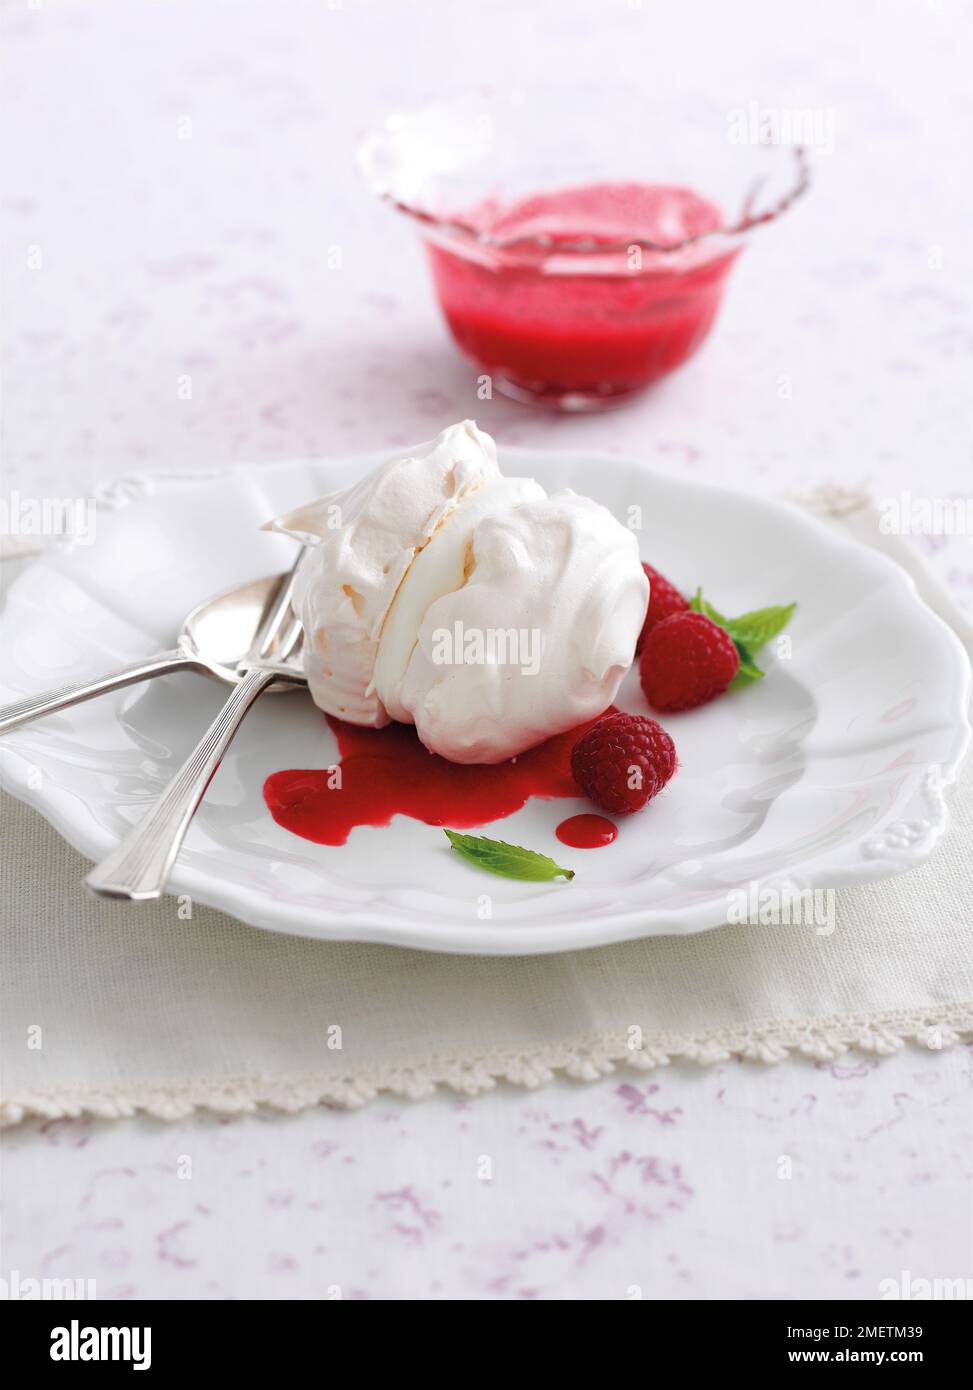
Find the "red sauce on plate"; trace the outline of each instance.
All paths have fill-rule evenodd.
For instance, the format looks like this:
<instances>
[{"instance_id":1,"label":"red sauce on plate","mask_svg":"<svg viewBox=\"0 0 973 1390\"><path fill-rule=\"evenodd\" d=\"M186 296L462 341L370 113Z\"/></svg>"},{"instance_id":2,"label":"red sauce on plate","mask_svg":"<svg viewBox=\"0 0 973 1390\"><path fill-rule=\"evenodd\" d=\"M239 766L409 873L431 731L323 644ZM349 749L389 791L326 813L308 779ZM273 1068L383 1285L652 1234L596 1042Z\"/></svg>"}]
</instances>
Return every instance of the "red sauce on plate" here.
<instances>
[{"instance_id":1,"label":"red sauce on plate","mask_svg":"<svg viewBox=\"0 0 973 1390\"><path fill-rule=\"evenodd\" d=\"M342 845L357 825L383 826L399 813L432 825L464 830L510 815L534 796L545 798L580 796L570 770L570 752L577 739L595 720L554 737L515 758L499 764L460 765L427 751L411 725L393 723L380 730L361 728L327 717L338 742L340 761L336 769L285 770L270 775L264 785L264 800L275 821L298 836L321 844Z\"/></svg>"},{"instance_id":2,"label":"red sauce on plate","mask_svg":"<svg viewBox=\"0 0 973 1390\"><path fill-rule=\"evenodd\" d=\"M606 846L614 841L618 834L617 826L609 819L596 814L585 813L571 817L561 822L556 829L557 838L570 847L581 849L589 849Z\"/></svg>"}]
</instances>

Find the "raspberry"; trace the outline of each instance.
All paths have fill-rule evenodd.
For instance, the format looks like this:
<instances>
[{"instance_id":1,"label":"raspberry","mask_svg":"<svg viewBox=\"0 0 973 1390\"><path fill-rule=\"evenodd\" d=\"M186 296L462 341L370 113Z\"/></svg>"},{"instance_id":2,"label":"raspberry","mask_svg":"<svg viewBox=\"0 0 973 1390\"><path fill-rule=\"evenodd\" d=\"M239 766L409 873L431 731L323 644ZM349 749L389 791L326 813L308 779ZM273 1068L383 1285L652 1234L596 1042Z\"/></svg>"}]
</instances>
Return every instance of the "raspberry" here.
<instances>
[{"instance_id":1,"label":"raspberry","mask_svg":"<svg viewBox=\"0 0 973 1390\"><path fill-rule=\"evenodd\" d=\"M673 742L667 732L653 719L616 712L599 720L575 743L571 756L572 773L580 789L600 806L614 815L625 815L640 809L659 792L676 770L676 754Z\"/></svg>"},{"instance_id":2,"label":"raspberry","mask_svg":"<svg viewBox=\"0 0 973 1390\"><path fill-rule=\"evenodd\" d=\"M640 658L640 681L649 705L661 711L676 711L689 709L704 703L726 690L739 668L739 655L730 635L703 614L691 611L676 613L661 621L647 636Z\"/></svg>"},{"instance_id":3,"label":"raspberry","mask_svg":"<svg viewBox=\"0 0 973 1390\"><path fill-rule=\"evenodd\" d=\"M681 593L663 575L648 564L643 563L642 567L650 582L650 596L647 614L636 645L636 656L640 653L646 637L650 630L660 621L676 612L688 611L688 603Z\"/></svg>"}]
</instances>

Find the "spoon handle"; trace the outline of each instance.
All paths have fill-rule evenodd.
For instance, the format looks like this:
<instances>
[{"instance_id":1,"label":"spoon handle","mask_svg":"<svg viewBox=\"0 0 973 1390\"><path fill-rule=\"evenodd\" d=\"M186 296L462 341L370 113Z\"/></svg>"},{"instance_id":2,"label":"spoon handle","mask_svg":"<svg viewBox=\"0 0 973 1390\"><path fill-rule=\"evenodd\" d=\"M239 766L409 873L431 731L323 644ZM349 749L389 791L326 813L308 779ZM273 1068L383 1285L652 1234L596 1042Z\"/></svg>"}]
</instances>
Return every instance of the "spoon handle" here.
<instances>
[{"instance_id":1,"label":"spoon handle","mask_svg":"<svg viewBox=\"0 0 973 1390\"><path fill-rule=\"evenodd\" d=\"M199 664L179 649L161 653L149 659L142 659L100 678L77 682L0 706L0 736L37 718L60 710L108 692L161 674L195 667Z\"/></svg>"},{"instance_id":2,"label":"spoon handle","mask_svg":"<svg viewBox=\"0 0 973 1390\"><path fill-rule=\"evenodd\" d=\"M252 669L233 690L223 709L158 801L115 850L91 871L85 881L90 890L103 895L138 900L154 899L161 896L191 820L231 741L250 707L265 688L278 678L273 670Z\"/></svg>"}]
</instances>

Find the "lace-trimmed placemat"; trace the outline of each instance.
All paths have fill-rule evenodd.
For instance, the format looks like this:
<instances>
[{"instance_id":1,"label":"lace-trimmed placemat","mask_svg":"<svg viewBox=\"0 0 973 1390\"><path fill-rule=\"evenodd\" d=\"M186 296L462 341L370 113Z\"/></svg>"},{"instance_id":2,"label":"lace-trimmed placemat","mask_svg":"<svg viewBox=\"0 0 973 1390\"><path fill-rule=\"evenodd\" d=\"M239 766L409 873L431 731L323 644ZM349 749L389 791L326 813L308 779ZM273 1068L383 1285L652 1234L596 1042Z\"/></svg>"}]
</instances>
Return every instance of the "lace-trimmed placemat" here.
<instances>
[{"instance_id":1,"label":"lace-trimmed placemat","mask_svg":"<svg viewBox=\"0 0 973 1390\"><path fill-rule=\"evenodd\" d=\"M556 956L489 959L425 954L381 946L319 943L262 932L199 906L190 921L179 920L174 898L133 908L88 897L79 887L87 865L36 813L6 797L1 806L7 884L0 912L2 988L3 1123L31 1116L150 1114L173 1119L200 1107L232 1114L264 1106L291 1112L314 1104L357 1105L384 1091L419 1098L444 1085L469 1095L503 1080L536 1087L559 1073L590 1081L620 1065L644 1070L678 1059L707 1064L732 1056L772 1063L793 1052L828 1060L853 1047L884 1054L911 1041L938 1050L973 1032L973 877L970 866L973 792L969 767L950 801L954 825L931 861L906 875L836 893L832 935L804 926L729 926L693 937L657 939ZM880 541L876 518L858 496L831 492L810 499L813 507L871 544ZM966 620L904 545L893 539L884 545L911 569L926 600L968 640Z\"/></svg>"}]
</instances>

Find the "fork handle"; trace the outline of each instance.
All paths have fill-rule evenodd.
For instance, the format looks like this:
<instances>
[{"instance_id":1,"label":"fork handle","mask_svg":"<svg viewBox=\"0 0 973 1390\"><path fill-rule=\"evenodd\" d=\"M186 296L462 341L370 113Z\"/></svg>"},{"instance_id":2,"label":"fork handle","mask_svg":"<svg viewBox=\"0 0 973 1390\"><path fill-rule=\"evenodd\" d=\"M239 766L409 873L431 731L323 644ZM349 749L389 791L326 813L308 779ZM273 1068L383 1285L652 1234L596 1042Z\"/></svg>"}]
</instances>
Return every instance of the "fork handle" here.
<instances>
[{"instance_id":1,"label":"fork handle","mask_svg":"<svg viewBox=\"0 0 973 1390\"><path fill-rule=\"evenodd\" d=\"M197 667L198 663L184 652L177 649L161 653L154 657L140 660L102 677L73 683L0 706L0 736L35 719L119 688L165 673Z\"/></svg>"},{"instance_id":2,"label":"fork handle","mask_svg":"<svg viewBox=\"0 0 973 1390\"><path fill-rule=\"evenodd\" d=\"M273 671L256 669L250 671L234 689L222 710L156 804L133 829L117 848L90 872L85 881L92 891L107 896L137 900L155 899L161 896L191 820L231 741L249 709L264 689L278 678Z\"/></svg>"}]
</instances>

